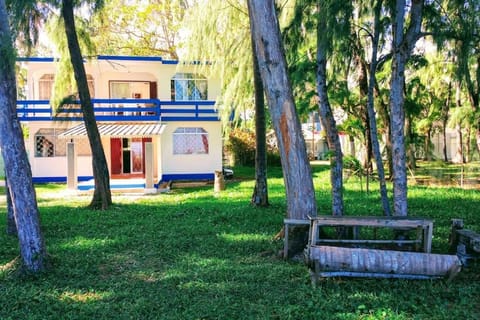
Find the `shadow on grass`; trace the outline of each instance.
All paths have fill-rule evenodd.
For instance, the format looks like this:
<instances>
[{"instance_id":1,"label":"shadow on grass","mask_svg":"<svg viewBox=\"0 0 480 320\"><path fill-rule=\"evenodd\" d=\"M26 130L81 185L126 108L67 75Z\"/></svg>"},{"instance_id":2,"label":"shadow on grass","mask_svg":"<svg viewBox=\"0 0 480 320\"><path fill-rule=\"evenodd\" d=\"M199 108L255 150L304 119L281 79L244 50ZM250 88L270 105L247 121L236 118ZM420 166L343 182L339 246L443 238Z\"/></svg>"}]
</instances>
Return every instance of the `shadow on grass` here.
<instances>
[{"instance_id":1,"label":"shadow on grass","mask_svg":"<svg viewBox=\"0 0 480 320\"><path fill-rule=\"evenodd\" d=\"M319 319L473 319L479 315L475 303L480 284L477 273L463 273L448 286L441 281L374 280L364 279L325 279L313 290L307 268L301 263L286 262L277 258L276 253L283 245L272 238L281 227L285 211L283 180L278 176L272 179L270 196L272 207L256 209L249 204L253 183L250 179L226 184L228 189L215 197L212 187L176 190L170 194L148 196L114 197L115 203L109 211L90 211L72 201L60 203L55 199L45 197L41 201L42 226L53 268L43 276L35 279L24 279L0 272L0 319L45 319L49 318L92 319L294 319L302 318ZM479 231L475 215L480 199L475 191L448 189L443 190L415 187L410 189L410 213L435 219L434 250L444 250L443 239L452 217L464 218L467 225ZM381 215L379 196L373 192L368 195L356 189L355 184L347 184L345 193L346 213L352 215ZM0 233L0 263L5 263L17 256L16 241ZM329 212L330 198L328 187L322 185L317 188L318 211ZM323 167L313 170L317 180L328 179L328 169ZM4 228L4 218L0 223L0 228Z\"/></svg>"}]
</instances>

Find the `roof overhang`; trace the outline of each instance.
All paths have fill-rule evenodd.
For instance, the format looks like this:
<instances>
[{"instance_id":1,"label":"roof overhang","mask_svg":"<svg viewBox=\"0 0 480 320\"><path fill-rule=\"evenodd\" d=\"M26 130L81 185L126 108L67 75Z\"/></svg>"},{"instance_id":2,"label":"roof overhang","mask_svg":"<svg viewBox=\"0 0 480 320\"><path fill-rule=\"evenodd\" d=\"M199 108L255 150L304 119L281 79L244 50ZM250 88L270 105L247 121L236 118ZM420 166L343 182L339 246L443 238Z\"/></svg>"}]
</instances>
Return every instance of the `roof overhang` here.
<instances>
[{"instance_id":1,"label":"roof overhang","mask_svg":"<svg viewBox=\"0 0 480 320\"><path fill-rule=\"evenodd\" d=\"M135 123L97 123L98 131L99 129L100 136L107 137L125 137L129 138L136 137L147 137L161 135L163 132L166 126L165 124L157 123L145 123L141 124ZM67 130L58 136L64 138L71 138L81 136L87 136L87 132L84 124L80 124Z\"/></svg>"}]
</instances>

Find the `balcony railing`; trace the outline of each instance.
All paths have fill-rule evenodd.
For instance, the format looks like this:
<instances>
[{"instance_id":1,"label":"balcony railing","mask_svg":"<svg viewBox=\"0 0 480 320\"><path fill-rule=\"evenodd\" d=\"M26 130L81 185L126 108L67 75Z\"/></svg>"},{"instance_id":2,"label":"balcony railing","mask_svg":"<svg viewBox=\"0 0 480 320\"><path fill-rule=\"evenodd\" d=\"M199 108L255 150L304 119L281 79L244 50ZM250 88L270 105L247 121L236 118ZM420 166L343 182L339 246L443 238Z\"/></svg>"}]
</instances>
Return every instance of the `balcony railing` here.
<instances>
[{"instance_id":1,"label":"balcony railing","mask_svg":"<svg viewBox=\"0 0 480 320\"><path fill-rule=\"evenodd\" d=\"M97 121L192 121L219 121L219 116L218 111L215 107L215 101L163 101L156 99L92 99L94 109L95 117ZM72 104L64 106L57 110L53 110L48 100L21 100L17 102L17 113L20 121L79 121L83 120L80 102L76 101Z\"/></svg>"}]
</instances>

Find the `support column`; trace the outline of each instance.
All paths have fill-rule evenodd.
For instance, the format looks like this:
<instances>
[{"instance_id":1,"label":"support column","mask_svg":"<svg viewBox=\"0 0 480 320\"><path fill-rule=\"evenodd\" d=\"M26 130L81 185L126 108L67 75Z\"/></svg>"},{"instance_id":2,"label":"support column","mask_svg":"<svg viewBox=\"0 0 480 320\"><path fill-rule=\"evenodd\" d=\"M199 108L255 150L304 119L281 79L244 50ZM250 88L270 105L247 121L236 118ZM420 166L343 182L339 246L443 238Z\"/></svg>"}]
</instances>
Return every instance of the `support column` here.
<instances>
[{"instance_id":1,"label":"support column","mask_svg":"<svg viewBox=\"0 0 480 320\"><path fill-rule=\"evenodd\" d=\"M77 188L77 166L76 157L75 144L72 142L68 142L67 145L67 188L70 190L76 190Z\"/></svg>"},{"instance_id":2,"label":"support column","mask_svg":"<svg viewBox=\"0 0 480 320\"><path fill-rule=\"evenodd\" d=\"M145 193L155 193L158 191L157 190L154 186L154 166L153 147L153 143L151 142L146 142L145 145Z\"/></svg>"}]
</instances>

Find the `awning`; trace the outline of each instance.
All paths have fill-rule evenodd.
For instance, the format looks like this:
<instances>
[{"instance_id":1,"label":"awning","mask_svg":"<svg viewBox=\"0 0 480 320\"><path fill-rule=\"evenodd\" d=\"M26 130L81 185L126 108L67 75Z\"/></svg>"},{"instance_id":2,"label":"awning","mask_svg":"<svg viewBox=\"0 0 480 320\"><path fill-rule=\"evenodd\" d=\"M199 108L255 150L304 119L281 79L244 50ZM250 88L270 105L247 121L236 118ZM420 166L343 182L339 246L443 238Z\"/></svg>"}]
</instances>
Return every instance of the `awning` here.
<instances>
[{"instance_id":1,"label":"awning","mask_svg":"<svg viewBox=\"0 0 480 320\"><path fill-rule=\"evenodd\" d=\"M150 136L161 135L166 125L158 123L146 123L142 124L134 123L115 123L111 124L101 123L97 123L98 131L99 129L100 136L111 137L146 137ZM87 136L87 132L83 123L79 125L71 128L60 134L59 137L66 138L70 138L80 136Z\"/></svg>"}]
</instances>

